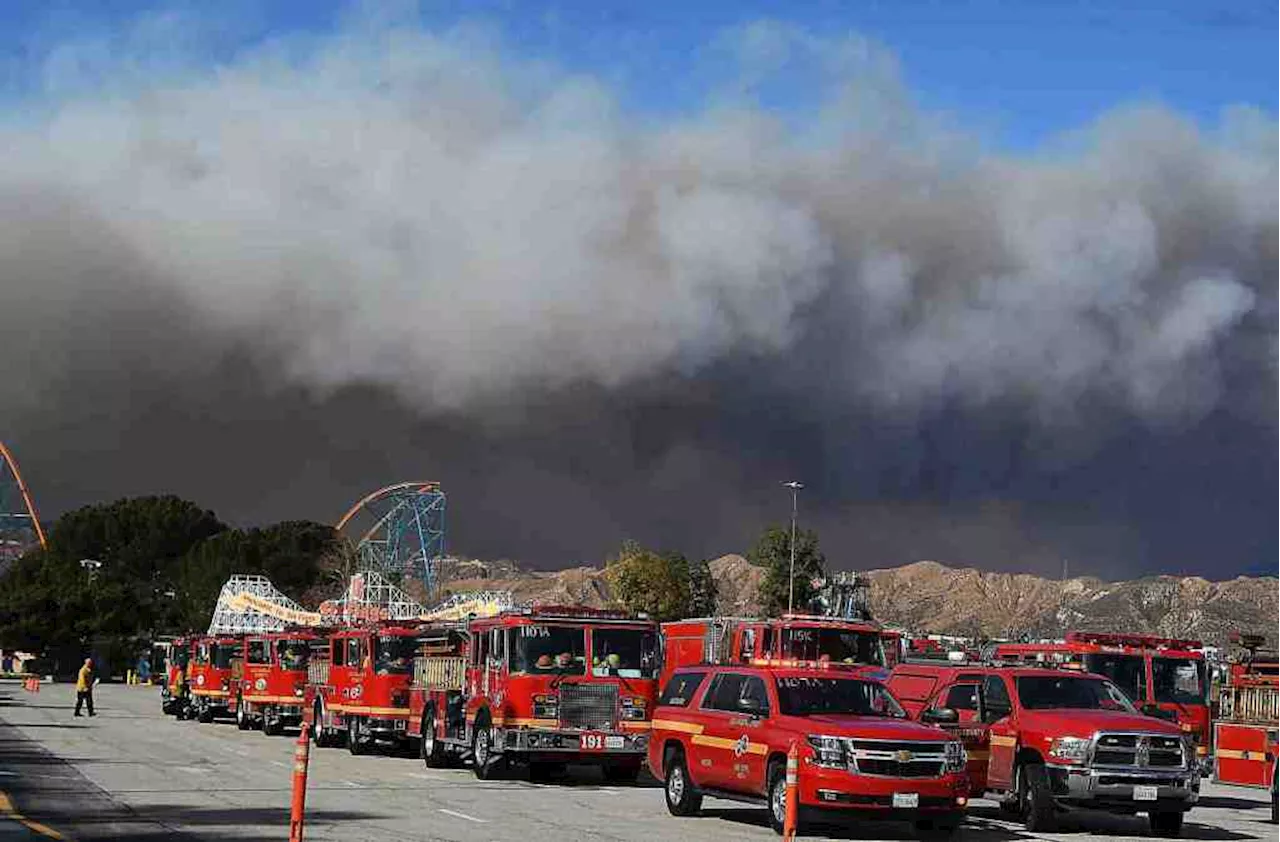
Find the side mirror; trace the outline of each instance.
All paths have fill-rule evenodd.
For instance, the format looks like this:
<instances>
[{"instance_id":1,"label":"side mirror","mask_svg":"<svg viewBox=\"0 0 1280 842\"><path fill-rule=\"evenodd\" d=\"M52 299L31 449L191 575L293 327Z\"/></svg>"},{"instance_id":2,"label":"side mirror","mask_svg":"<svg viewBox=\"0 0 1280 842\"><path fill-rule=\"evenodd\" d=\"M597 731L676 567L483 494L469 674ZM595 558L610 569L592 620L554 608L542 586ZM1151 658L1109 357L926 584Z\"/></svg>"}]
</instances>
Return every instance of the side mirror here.
<instances>
[{"instance_id":1,"label":"side mirror","mask_svg":"<svg viewBox=\"0 0 1280 842\"><path fill-rule=\"evenodd\" d=\"M956 724L959 720L958 712L950 708L930 708L923 711L920 717L922 722L941 725L946 724Z\"/></svg>"}]
</instances>

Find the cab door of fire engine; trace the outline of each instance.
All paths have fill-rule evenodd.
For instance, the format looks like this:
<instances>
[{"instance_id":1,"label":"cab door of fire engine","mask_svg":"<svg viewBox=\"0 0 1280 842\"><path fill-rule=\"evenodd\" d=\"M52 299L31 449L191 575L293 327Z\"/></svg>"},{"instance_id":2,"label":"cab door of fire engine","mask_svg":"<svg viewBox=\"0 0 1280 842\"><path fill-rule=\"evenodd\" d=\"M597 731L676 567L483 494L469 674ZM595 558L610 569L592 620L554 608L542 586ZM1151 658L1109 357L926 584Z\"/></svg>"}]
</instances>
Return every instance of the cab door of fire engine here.
<instances>
[{"instance_id":1,"label":"cab door of fire engine","mask_svg":"<svg viewBox=\"0 0 1280 842\"><path fill-rule=\"evenodd\" d=\"M335 689L344 706L359 706L363 704L363 676L366 659L372 657L364 635L353 635L345 639L345 650L344 657L346 668L341 671L335 682Z\"/></svg>"},{"instance_id":2,"label":"cab door of fire engine","mask_svg":"<svg viewBox=\"0 0 1280 842\"><path fill-rule=\"evenodd\" d=\"M1012 785L1014 762L1017 750L1017 734L1013 701L1006 676L991 672L984 677L982 687L982 723L988 729L989 759L987 773L987 787L994 789L1010 789Z\"/></svg>"},{"instance_id":3,"label":"cab door of fire engine","mask_svg":"<svg viewBox=\"0 0 1280 842\"><path fill-rule=\"evenodd\" d=\"M492 699L495 707L502 705L505 686L506 670L506 630L499 626L488 630L484 661L484 694Z\"/></svg>"}]
</instances>

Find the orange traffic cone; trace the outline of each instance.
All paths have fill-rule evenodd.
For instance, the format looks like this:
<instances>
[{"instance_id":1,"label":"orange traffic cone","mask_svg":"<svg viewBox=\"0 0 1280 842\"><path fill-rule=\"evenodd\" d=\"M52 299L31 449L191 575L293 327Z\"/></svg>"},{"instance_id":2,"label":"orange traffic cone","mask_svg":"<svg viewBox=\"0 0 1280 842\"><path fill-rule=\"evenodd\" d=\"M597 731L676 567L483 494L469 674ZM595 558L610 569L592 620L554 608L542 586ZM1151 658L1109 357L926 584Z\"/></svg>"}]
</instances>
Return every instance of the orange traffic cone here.
<instances>
[{"instance_id":1,"label":"orange traffic cone","mask_svg":"<svg viewBox=\"0 0 1280 842\"><path fill-rule=\"evenodd\" d=\"M783 834L783 842L792 842L796 837L798 822L798 773L799 761L797 744L793 741L788 752L786 767L785 816Z\"/></svg>"},{"instance_id":2,"label":"orange traffic cone","mask_svg":"<svg viewBox=\"0 0 1280 842\"><path fill-rule=\"evenodd\" d=\"M295 749L289 842L302 842L305 807L305 802L309 757L309 725L303 722Z\"/></svg>"}]
</instances>

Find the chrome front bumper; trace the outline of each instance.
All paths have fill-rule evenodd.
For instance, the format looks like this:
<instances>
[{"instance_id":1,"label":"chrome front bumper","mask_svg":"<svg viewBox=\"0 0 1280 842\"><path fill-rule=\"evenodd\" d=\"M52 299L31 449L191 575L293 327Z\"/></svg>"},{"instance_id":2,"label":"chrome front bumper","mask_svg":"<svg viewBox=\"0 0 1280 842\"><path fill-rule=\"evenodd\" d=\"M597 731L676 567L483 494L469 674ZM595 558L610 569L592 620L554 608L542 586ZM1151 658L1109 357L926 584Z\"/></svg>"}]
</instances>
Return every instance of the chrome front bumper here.
<instances>
[{"instance_id":1,"label":"chrome front bumper","mask_svg":"<svg viewBox=\"0 0 1280 842\"><path fill-rule=\"evenodd\" d=\"M1067 805L1139 812L1145 812L1152 809L1188 811L1199 799L1200 779L1198 767L1190 769L1134 769L1098 767L1094 768L1049 764L1047 768L1054 797ZM1156 786L1156 800L1135 800L1137 786Z\"/></svg>"},{"instance_id":2,"label":"chrome front bumper","mask_svg":"<svg viewBox=\"0 0 1280 842\"><path fill-rule=\"evenodd\" d=\"M521 728L509 728L496 735L496 743L502 751L575 754L595 756L642 755L647 753L649 734L639 734L604 732L592 732L602 734L604 742L600 749L582 749L581 744L582 731L572 730Z\"/></svg>"}]
</instances>

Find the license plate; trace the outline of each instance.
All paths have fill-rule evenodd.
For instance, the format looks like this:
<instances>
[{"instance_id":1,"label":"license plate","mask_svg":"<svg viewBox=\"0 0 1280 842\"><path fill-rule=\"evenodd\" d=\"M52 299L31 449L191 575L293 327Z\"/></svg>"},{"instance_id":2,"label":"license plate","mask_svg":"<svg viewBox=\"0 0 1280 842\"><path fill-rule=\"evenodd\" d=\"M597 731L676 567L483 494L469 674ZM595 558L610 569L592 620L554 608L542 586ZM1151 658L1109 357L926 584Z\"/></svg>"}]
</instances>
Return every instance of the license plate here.
<instances>
[{"instance_id":1,"label":"license plate","mask_svg":"<svg viewBox=\"0 0 1280 842\"><path fill-rule=\"evenodd\" d=\"M1135 801L1156 801L1158 798L1158 788L1155 786L1139 785L1134 787L1133 797Z\"/></svg>"},{"instance_id":2,"label":"license plate","mask_svg":"<svg viewBox=\"0 0 1280 842\"><path fill-rule=\"evenodd\" d=\"M608 749L621 749L625 747L625 741L624 737L617 735L611 735L606 737L605 742L605 747Z\"/></svg>"},{"instance_id":3,"label":"license plate","mask_svg":"<svg viewBox=\"0 0 1280 842\"><path fill-rule=\"evenodd\" d=\"M894 793L892 797L892 806L895 808L918 808L919 804L919 793Z\"/></svg>"},{"instance_id":4,"label":"license plate","mask_svg":"<svg viewBox=\"0 0 1280 842\"><path fill-rule=\"evenodd\" d=\"M605 747L605 735L594 732L585 732L580 735L580 750L585 751L602 751Z\"/></svg>"}]
</instances>

